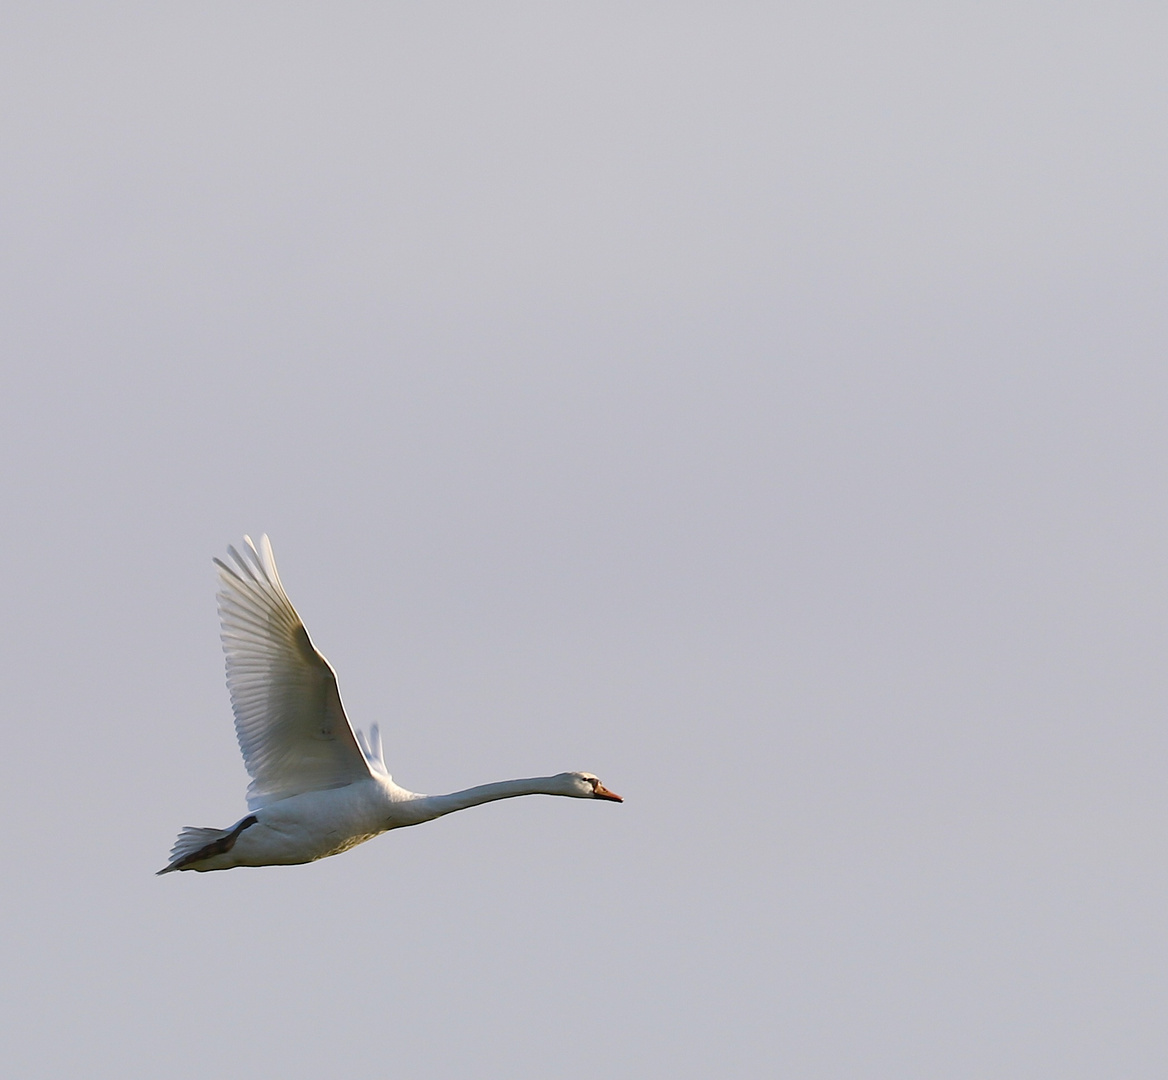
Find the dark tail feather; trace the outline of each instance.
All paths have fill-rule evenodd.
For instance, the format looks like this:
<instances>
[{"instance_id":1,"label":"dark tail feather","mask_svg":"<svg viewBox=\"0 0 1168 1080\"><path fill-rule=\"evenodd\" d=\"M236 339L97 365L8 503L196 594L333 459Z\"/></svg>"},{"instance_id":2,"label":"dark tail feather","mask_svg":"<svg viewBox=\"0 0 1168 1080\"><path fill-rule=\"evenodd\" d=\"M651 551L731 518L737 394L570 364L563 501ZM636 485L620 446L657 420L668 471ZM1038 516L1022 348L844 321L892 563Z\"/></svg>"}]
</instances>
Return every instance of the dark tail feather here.
<instances>
[{"instance_id":1,"label":"dark tail feather","mask_svg":"<svg viewBox=\"0 0 1168 1080\"><path fill-rule=\"evenodd\" d=\"M231 850L239 836L244 830L259 821L255 815L249 815L229 830L205 828L184 827L172 849L170 864L157 872L156 876L179 870L190 868L193 864Z\"/></svg>"}]
</instances>

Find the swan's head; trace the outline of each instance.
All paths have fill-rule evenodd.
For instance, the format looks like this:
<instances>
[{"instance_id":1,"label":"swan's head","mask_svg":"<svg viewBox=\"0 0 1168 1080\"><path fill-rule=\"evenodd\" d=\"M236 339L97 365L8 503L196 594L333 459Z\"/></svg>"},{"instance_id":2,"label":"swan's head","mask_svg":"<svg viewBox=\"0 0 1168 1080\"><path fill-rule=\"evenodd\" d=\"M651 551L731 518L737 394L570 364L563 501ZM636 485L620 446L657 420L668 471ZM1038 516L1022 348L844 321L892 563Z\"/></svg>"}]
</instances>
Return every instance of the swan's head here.
<instances>
[{"instance_id":1,"label":"swan's head","mask_svg":"<svg viewBox=\"0 0 1168 1080\"><path fill-rule=\"evenodd\" d=\"M601 799L618 802L623 802L622 797L607 789L594 774L579 772L572 772L559 775L556 779L562 781L564 787L563 794L571 797Z\"/></svg>"}]
</instances>

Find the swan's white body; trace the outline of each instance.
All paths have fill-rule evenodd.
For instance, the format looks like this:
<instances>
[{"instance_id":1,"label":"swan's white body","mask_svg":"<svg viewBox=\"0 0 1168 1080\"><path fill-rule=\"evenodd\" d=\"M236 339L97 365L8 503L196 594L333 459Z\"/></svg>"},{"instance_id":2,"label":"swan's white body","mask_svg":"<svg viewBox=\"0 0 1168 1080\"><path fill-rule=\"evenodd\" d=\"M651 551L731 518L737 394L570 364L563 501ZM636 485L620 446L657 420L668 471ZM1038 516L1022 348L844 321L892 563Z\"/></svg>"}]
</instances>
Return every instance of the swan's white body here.
<instances>
[{"instance_id":1,"label":"swan's white body","mask_svg":"<svg viewBox=\"0 0 1168 1080\"><path fill-rule=\"evenodd\" d=\"M341 704L334 672L314 646L282 587L267 536L263 536L258 550L248 537L245 556L230 548L234 568L218 560L220 583L218 600L236 730L251 783L247 792L250 813L229 829L184 828L172 850L170 863L159 874L180 870L211 871L235 867L305 863L339 853L391 829L416 824L481 803L532 793L621 801L589 773L570 773L490 784L447 795L425 796L395 785L384 764L378 727L372 726L370 740L351 727Z\"/></svg>"}]
</instances>

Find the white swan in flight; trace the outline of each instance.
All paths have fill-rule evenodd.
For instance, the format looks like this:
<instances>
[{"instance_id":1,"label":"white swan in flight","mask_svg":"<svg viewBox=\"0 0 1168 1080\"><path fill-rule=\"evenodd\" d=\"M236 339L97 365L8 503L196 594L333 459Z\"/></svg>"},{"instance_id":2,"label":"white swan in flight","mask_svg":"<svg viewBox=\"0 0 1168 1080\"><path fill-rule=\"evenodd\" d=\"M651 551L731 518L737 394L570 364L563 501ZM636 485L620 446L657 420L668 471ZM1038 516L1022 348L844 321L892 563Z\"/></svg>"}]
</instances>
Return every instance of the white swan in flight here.
<instances>
[{"instance_id":1,"label":"white swan in flight","mask_svg":"<svg viewBox=\"0 0 1168 1080\"><path fill-rule=\"evenodd\" d=\"M263 535L258 549L247 536L245 554L228 547L234 567L216 559L220 582L218 601L229 686L239 743L251 781L248 791L249 814L227 829L184 827L171 851L170 862L159 874L182 870L209 871L238 867L305 863L343 852L389 829L418 824L478 804L521 795L544 794L622 802L621 797L606 789L594 775L578 772L489 784L446 795L424 796L394 784L384 764L378 727L372 725L370 739L353 729L344 713L333 669L312 644L281 583L267 535Z\"/></svg>"}]
</instances>

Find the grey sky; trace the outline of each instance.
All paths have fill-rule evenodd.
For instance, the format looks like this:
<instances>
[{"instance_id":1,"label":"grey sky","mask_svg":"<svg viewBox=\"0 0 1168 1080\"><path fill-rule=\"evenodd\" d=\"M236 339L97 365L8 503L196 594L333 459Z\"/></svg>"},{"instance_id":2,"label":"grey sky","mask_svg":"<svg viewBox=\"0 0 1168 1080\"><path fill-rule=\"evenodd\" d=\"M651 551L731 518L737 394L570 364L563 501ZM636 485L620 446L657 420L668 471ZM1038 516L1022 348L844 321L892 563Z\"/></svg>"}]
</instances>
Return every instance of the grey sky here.
<instances>
[{"instance_id":1,"label":"grey sky","mask_svg":"<svg viewBox=\"0 0 1168 1080\"><path fill-rule=\"evenodd\" d=\"M746 1076L926 1078L1157 1076L1168 1059L1168 794L1167 368L1165 358L1166 23L1156 5L338 5L8 6L0 17L0 474L6 754L0 764L5 844L0 1040L13 1075L147 1078L375 1075L603 1078ZM214 610L211 556L261 530L271 534L288 592L335 669L353 722L381 721L390 771L406 786L431 793L508 777L586 768L627 798L623 807L526 798L396 833L315 866L154 878L180 825L228 825L243 813L246 777L234 742Z\"/></svg>"}]
</instances>

